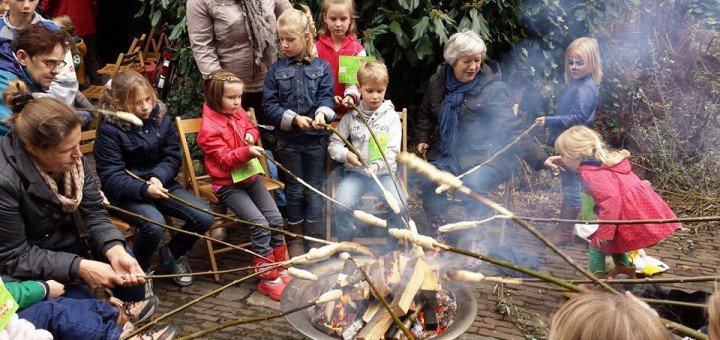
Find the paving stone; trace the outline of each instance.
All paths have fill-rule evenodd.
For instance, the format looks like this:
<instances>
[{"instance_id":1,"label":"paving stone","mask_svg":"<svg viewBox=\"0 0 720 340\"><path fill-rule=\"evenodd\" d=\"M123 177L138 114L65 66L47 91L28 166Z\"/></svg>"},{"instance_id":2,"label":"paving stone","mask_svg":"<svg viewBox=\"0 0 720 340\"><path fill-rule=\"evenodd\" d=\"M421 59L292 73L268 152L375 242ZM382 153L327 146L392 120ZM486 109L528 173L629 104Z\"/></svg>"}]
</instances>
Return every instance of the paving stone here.
<instances>
[{"instance_id":1,"label":"paving stone","mask_svg":"<svg viewBox=\"0 0 720 340\"><path fill-rule=\"evenodd\" d=\"M276 310L281 310L279 302L273 300L267 296L259 293L260 292L254 291L247 299L247 303L253 305L260 306Z\"/></svg>"}]
</instances>

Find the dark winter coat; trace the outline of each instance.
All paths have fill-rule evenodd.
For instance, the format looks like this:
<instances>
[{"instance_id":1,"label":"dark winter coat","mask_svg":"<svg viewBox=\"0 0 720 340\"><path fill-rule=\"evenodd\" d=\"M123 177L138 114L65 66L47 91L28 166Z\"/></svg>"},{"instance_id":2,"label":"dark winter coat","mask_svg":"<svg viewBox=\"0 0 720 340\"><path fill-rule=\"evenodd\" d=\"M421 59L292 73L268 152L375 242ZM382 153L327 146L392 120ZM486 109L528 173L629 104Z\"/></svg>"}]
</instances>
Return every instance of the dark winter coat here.
<instances>
[{"instance_id":1,"label":"dark winter coat","mask_svg":"<svg viewBox=\"0 0 720 340\"><path fill-rule=\"evenodd\" d=\"M658 219L671 219L677 217L666 203L653 190L650 186L644 183L632 172L630 162L626 159L615 165L609 166L598 161L592 162L583 162L579 168L579 174L588 193L596 202L595 209L600 220L635 220ZM589 236L591 246L608 254L616 254L648 247L663 239L682 226L682 223L649 224L620 225L601 224L596 232ZM602 247L598 247L597 238L610 241Z\"/></svg>"},{"instance_id":2,"label":"dark winter coat","mask_svg":"<svg viewBox=\"0 0 720 340\"><path fill-rule=\"evenodd\" d=\"M102 184L103 191L111 202L149 202L147 194L148 184L131 177L125 172L125 168L143 179L149 180L152 176L158 178L166 188L174 182L181 166L181 154L179 140L174 123L167 114L167 110L164 104L158 103L153 110L149 118L144 120L142 128L113 117L108 117L98 126L94 149L97 172Z\"/></svg>"},{"instance_id":3,"label":"dark winter coat","mask_svg":"<svg viewBox=\"0 0 720 340\"><path fill-rule=\"evenodd\" d=\"M78 232L70 214L63 212L60 202L47 184L43 181L25 149L19 141L14 131L10 131L0 146L0 225L0 273L21 279L56 280L66 282L76 279L80 258L77 254L54 251L70 246L79 242ZM86 159L82 159L85 177L82 200L78 208L85 225L89 232L91 245L95 254L103 254L112 246L125 244L124 238L109 219L91 169Z\"/></svg>"},{"instance_id":4,"label":"dark winter coat","mask_svg":"<svg viewBox=\"0 0 720 340\"><path fill-rule=\"evenodd\" d=\"M457 138L456 155L462 169L481 163L511 142L525 130L520 119L513 114L511 98L506 85L502 80L499 67L496 63L484 62L481 71L476 77L482 77L476 87L465 94L460 110ZM445 94L445 82L444 78L448 64L442 64L431 78L416 119L415 143L429 143L428 158L434 159L437 154L440 142L439 129L439 116ZM548 156L534 139L527 138L522 142L517 144L513 149L503 153L488 165L500 169L512 169L516 167L516 154L534 168L541 169Z\"/></svg>"}]
</instances>

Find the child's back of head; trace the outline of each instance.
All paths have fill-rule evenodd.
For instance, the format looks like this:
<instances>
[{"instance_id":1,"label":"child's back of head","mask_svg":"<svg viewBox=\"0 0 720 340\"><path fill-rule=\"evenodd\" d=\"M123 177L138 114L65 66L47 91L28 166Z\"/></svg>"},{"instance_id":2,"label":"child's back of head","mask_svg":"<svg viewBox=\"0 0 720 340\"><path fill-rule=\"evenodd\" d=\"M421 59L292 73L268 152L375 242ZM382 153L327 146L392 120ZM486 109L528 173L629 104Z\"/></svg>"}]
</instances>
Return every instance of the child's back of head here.
<instances>
[{"instance_id":1,"label":"child's back of head","mask_svg":"<svg viewBox=\"0 0 720 340\"><path fill-rule=\"evenodd\" d=\"M630 154L627 150L614 151L609 149L596 131L585 126L580 125L572 127L560 134L555 142L555 148L561 155L576 158L582 158L593 157L610 166L620 163L623 159L627 158Z\"/></svg>"}]
</instances>

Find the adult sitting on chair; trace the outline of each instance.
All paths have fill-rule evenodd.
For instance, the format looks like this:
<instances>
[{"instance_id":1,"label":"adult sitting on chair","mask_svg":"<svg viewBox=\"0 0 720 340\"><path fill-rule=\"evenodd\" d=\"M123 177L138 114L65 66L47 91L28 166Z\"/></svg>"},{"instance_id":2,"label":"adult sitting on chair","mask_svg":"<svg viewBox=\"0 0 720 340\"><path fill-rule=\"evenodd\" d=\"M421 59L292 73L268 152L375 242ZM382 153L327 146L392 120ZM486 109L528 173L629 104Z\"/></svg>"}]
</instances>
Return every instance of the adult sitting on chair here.
<instances>
[{"instance_id":1,"label":"adult sitting on chair","mask_svg":"<svg viewBox=\"0 0 720 340\"><path fill-rule=\"evenodd\" d=\"M456 175L486 160L521 134L524 130L521 120L513 114L511 98L506 85L502 80L498 64L485 62L486 45L479 35L471 31L464 31L452 35L445 46L444 53L445 61L431 78L417 117L416 132L416 150L422 153L427 152L436 167ZM462 179L465 185L482 196L487 196L488 192L509 179L518 165L515 154L527 161L530 166L539 169L543 167L557 168L538 144L526 139L511 150L500 155L491 162ZM437 229L444 222L448 204L446 197L435 193L436 184L428 180L423 186L423 203L432 232L439 237ZM465 213L471 217L480 217L488 213L488 207L468 197L463 198ZM474 237L462 237L469 242Z\"/></svg>"},{"instance_id":2,"label":"adult sitting on chair","mask_svg":"<svg viewBox=\"0 0 720 340\"><path fill-rule=\"evenodd\" d=\"M27 27L19 32L12 41L0 37L0 91L4 91L12 80L18 79L24 81L28 86L30 91L36 95L55 96L47 92L51 84L66 63L63 59L67 47L64 32L49 29L41 25L35 24ZM0 106L0 121L9 118L13 112L3 102ZM10 130L9 126L0 124L0 139Z\"/></svg>"},{"instance_id":3,"label":"adult sitting on chair","mask_svg":"<svg viewBox=\"0 0 720 340\"><path fill-rule=\"evenodd\" d=\"M34 98L23 82L15 80L8 85L3 96L14 114L10 119L14 126L0 144L0 249L0 274L20 279L54 280L65 283L83 282L93 289L117 287L113 294L125 301L139 301L145 298L144 274L138 263L126 250L124 238L109 219L90 166L80 151L81 117L70 107L54 98ZM66 297L91 297L86 285L77 285L66 289Z\"/></svg>"}]
</instances>

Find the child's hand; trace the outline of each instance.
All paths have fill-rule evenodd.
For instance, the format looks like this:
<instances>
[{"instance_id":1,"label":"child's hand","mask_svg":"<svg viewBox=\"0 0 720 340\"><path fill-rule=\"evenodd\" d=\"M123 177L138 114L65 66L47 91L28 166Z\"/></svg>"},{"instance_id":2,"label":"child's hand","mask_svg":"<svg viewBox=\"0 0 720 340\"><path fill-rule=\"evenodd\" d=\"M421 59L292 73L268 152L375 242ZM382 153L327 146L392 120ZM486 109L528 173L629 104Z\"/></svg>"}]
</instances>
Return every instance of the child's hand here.
<instances>
[{"instance_id":1,"label":"child's hand","mask_svg":"<svg viewBox=\"0 0 720 340\"><path fill-rule=\"evenodd\" d=\"M546 120L544 116L542 117L537 117L535 120L535 121L540 127L544 127L545 126L545 122Z\"/></svg>"},{"instance_id":2,"label":"child's hand","mask_svg":"<svg viewBox=\"0 0 720 340\"><path fill-rule=\"evenodd\" d=\"M252 145L255 144L255 140L253 135L250 133L246 133L245 136L245 141L248 145Z\"/></svg>"},{"instance_id":3,"label":"child's hand","mask_svg":"<svg viewBox=\"0 0 720 340\"><path fill-rule=\"evenodd\" d=\"M169 197L167 194L168 192L169 191L161 186L158 186L154 184L150 184L147 190L147 194L150 198L155 199L165 199Z\"/></svg>"},{"instance_id":4,"label":"child's hand","mask_svg":"<svg viewBox=\"0 0 720 340\"><path fill-rule=\"evenodd\" d=\"M554 175L558 176L560 171L564 171L566 170L565 168L560 165L562 165L562 161L561 160L562 156L557 155L555 156L551 156L546 159L544 163L544 166L548 169L552 171Z\"/></svg>"},{"instance_id":5,"label":"child's hand","mask_svg":"<svg viewBox=\"0 0 720 340\"><path fill-rule=\"evenodd\" d=\"M377 173L379 170L379 165L375 163L373 163L369 165L367 170L368 174L368 175L373 174L377 174Z\"/></svg>"},{"instance_id":6,"label":"child's hand","mask_svg":"<svg viewBox=\"0 0 720 340\"><path fill-rule=\"evenodd\" d=\"M293 120L293 121L296 126L302 130L308 130L311 126L313 124L313 120L311 118L304 116L298 115L297 114Z\"/></svg>"},{"instance_id":7,"label":"child's hand","mask_svg":"<svg viewBox=\"0 0 720 340\"><path fill-rule=\"evenodd\" d=\"M595 239L599 247L603 247L608 244L608 240L597 238Z\"/></svg>"},{"instance_id":8,"label":"child's hand","mask_svg":"<svg viewBox=\"0 0 720 340\"><path fill-rule=\"evenodd\" d=\"M343 98L341 103L342 103L343 106L347 108L351 107L353 104L357 104L354 101L353 97L348 95Z\"/></svg>"},{"instance_id":9,"label":"child's hand","mask_svg":"<svg viewBox=\"0 0 720 340\"><path fill-rule=\"evenodd\" d=\"M326 127L322 126L326 123L325 121L325 117L323 113L317 113L313 122L312 123L312 127L315 129L323 129Z\"/></svg>"},{"instance_id":10,"label":"child's hand","mask_svg":"<svg viewBox=\"0 0 720 340\"><path fill-rule=\"evenodd\" d=\"M358 167L362 166L362 164L359 160L358 156L354 153L353 152L349 152L346 157L347 162L356 167Z\"/></svg>"},{"instance_id":11,"label":"child's hand","mask_svg":"<svg viewBox=\"0 0 720 340\"><path fill-rule=\"evenodd\" d=\"M151 177L147 182L148 184L153 185L154 185L160 188L164 188L163 184L162 183L159 179L155 177Z\"/></svg>"},{"instance_id":12,"label":"child's hand","mask_svg":"<svg viewBox=\"0 0 720 340\"><path fill-rule=\"evenodd\" d=\"M48 280L46 282L49 288L48 297L53 298L57 298L63 295L65 291L64 289L64 285L54 280Z\"/></svg>"},{"instance_id":13,"label":"child's hand","mask_svg":"<svg viewBox=\"0 0 720 340\"><path fill-rule=\"evenodd\" d=\"M249 149L251 154L256 157L262 157L263 155L264 150L263 148L258 146L253 145L249 147Z\"/></svg>"},{"instance_id":14,"label":"child's hand","mask_svg":"<svg viewBox=\"0 0 720 340\"><path fill-rule=\"evenodd\" d=\"M427 143L418 143L416 146L416 150L421 154L423 154L428 150L429 146Z\"/></svg>"}]
</instances>

